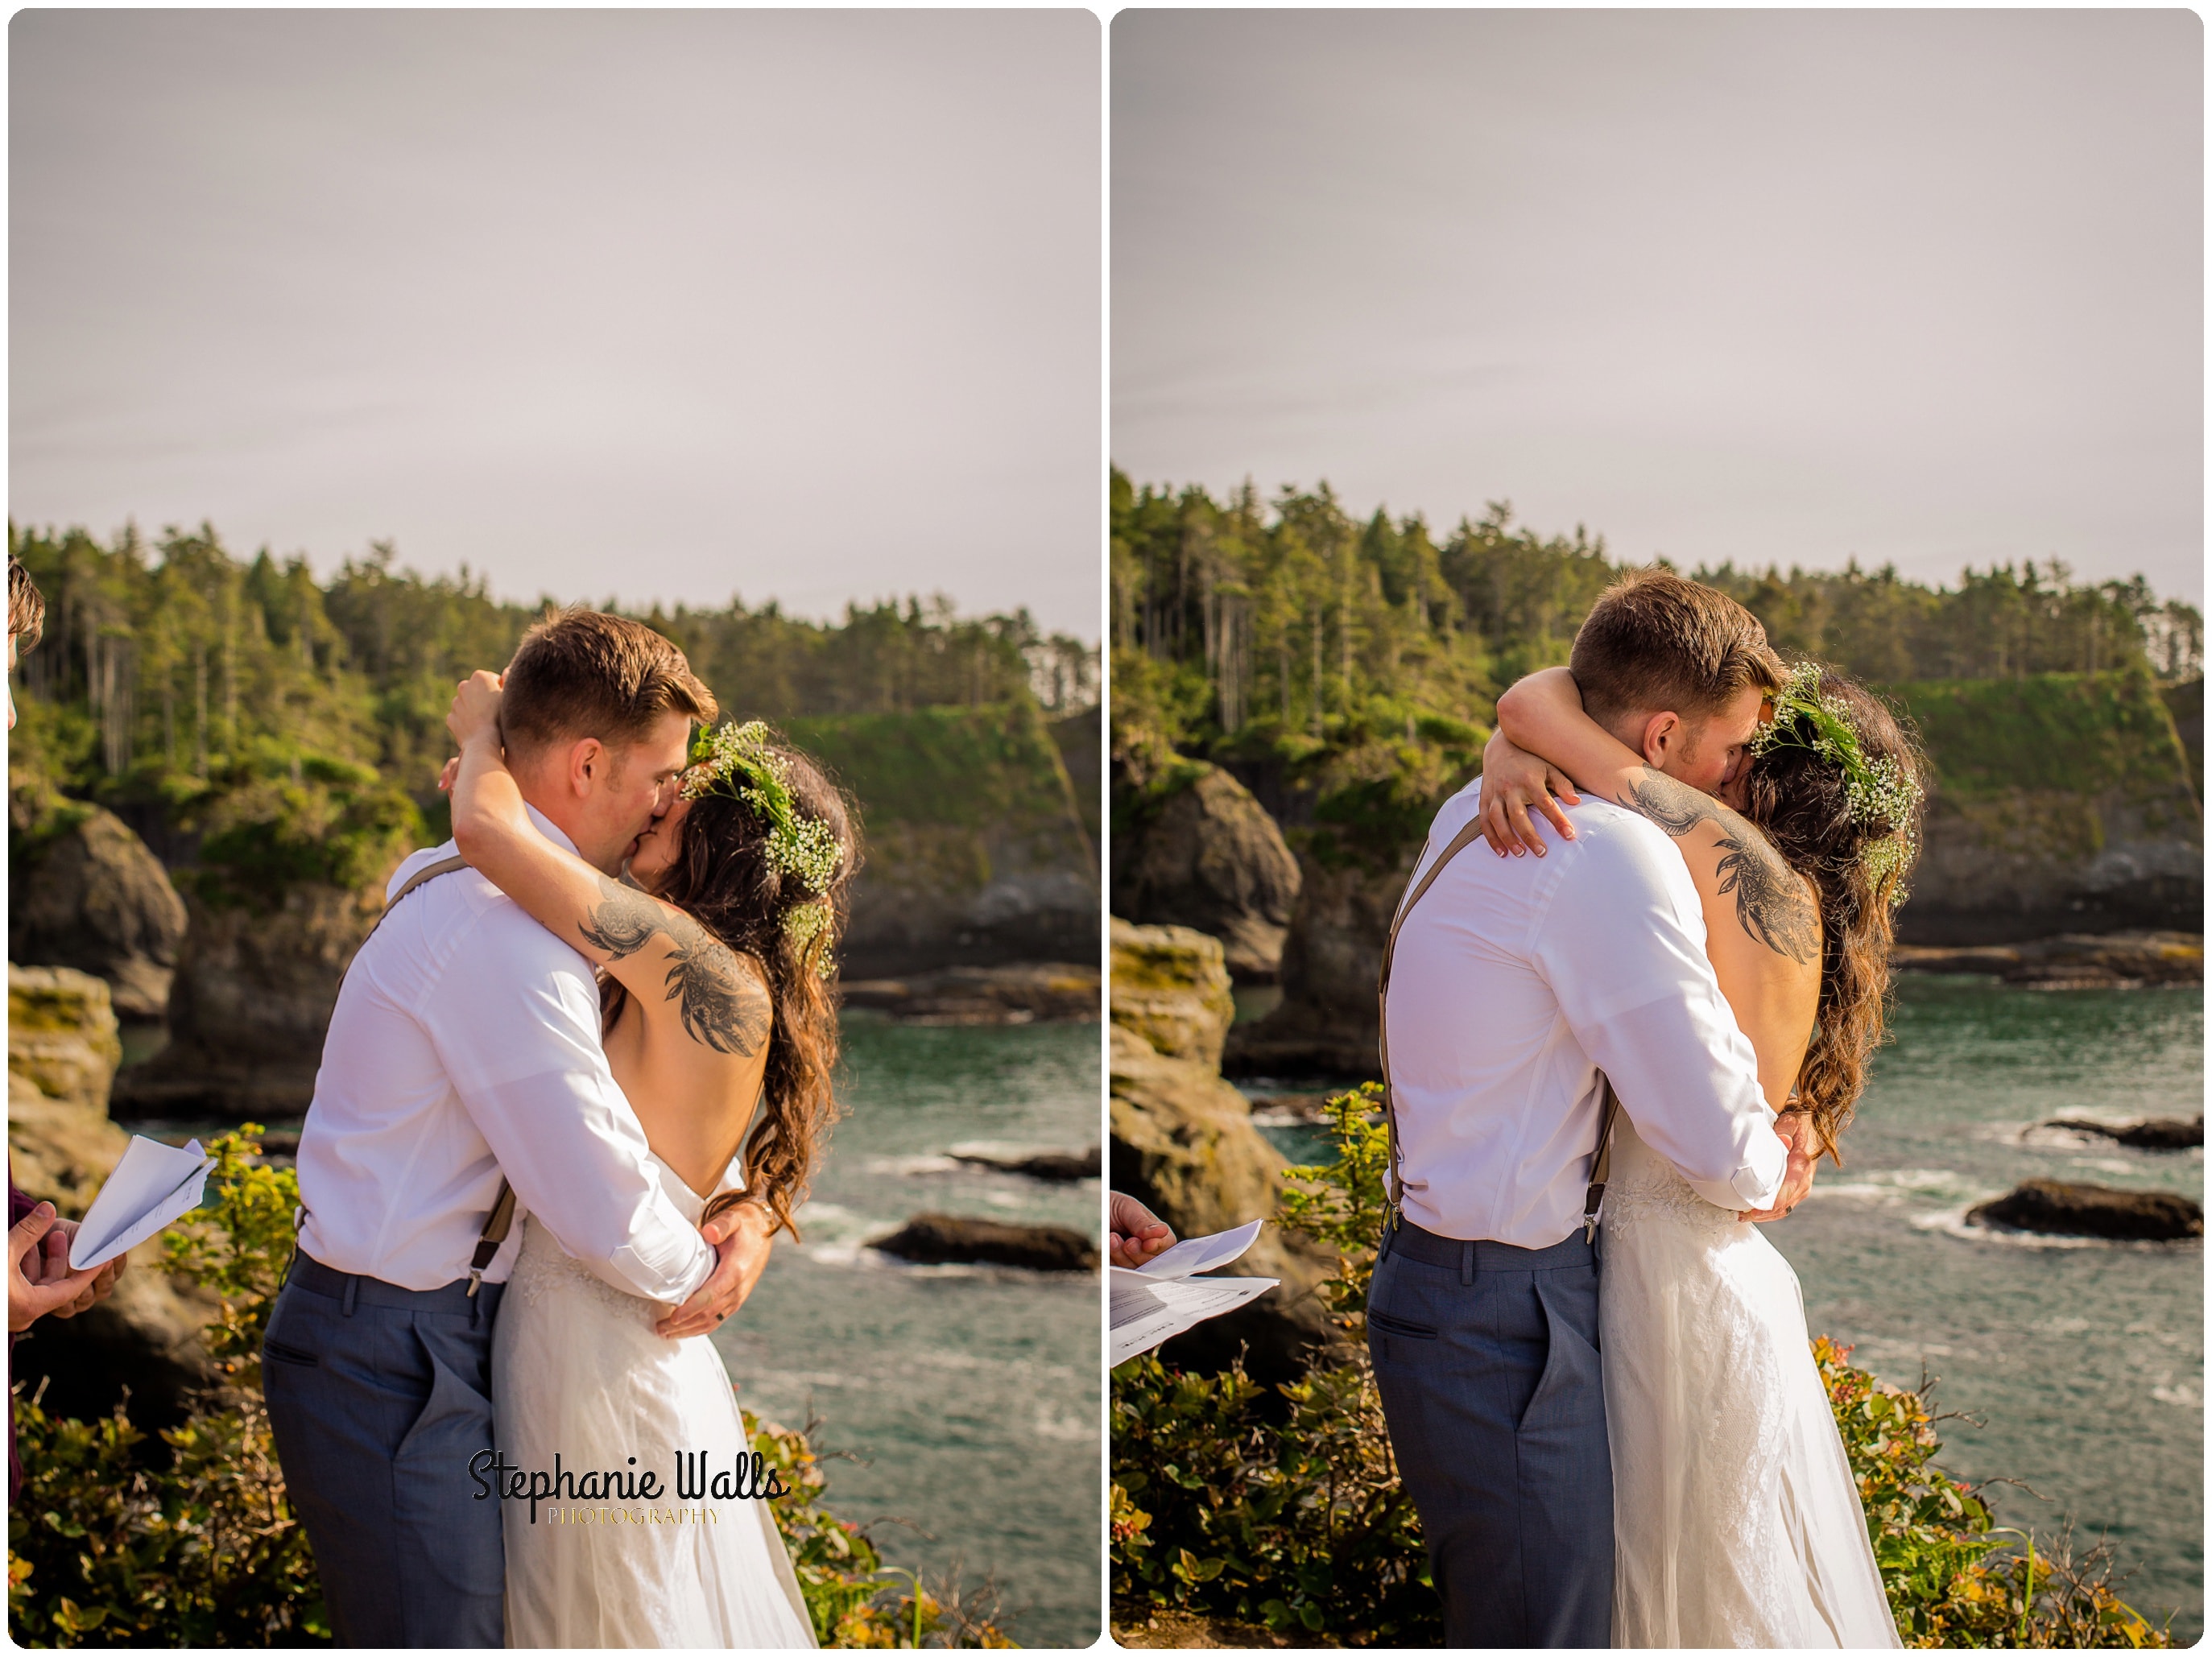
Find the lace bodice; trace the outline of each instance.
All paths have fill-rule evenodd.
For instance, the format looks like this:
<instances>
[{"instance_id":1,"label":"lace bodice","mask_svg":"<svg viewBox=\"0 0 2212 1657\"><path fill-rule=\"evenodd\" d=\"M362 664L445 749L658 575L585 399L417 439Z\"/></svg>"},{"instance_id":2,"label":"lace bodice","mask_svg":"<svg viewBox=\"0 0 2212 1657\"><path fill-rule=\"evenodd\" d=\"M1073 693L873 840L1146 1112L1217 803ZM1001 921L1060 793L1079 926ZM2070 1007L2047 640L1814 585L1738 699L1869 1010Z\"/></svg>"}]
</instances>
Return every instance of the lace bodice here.
<instances>
[{"instance_id":1,"label":"lace bodice","mask_svg":"<svg viewBox=\"0 0 2212 1657\"><path fill-rule=\"evenodd\" d=\"M664 1305L620 1290L566 1252L551 1230L532 1216L526 1218L507 1296L534 1303L559 1285L580 1286L610 1310L653 1323L665 1314ZM697 1224L709 1199L696 1193L660 1158L648 1154L647 1165L658 1178L665 1194L689 1222ZM740 1162L733 1157L716 1191L744 1189Z\"/></svg>"},{"instance_id":2,"label":"lace bodice","mask_svg":"<svg viewBox=\"0 0 2212 1657\"><path fill-rule=\"evenodd\" d=\"M1741 1224L1734 1211L1721 1209L1698 1194L1671 1162L1650 1148L1638 1135L1625 1110L1616 1117L1611 1168L1602 1205L1601 1224L1607 1234L1625 1237L1641 1226L1662 1220L1718 1236L1733 1231Z\"/></svg>"}]
</instances>

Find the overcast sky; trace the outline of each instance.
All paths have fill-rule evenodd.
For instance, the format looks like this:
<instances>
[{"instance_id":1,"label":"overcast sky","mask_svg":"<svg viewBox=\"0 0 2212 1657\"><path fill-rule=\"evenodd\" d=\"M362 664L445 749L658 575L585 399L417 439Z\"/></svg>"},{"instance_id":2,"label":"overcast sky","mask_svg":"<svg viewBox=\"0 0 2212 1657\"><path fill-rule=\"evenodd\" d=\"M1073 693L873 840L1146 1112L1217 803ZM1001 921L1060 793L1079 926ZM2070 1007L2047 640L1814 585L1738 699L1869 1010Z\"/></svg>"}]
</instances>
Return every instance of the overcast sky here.
<instances>
[{"instance_id":1,"label":"overcast sky","mask_svg":"<svg viewBox=\"0 0 2212 1657\"><path fill-rule=\"evenodd\" d=\"M1602 531L1615 557L1839 568L1849 555L1948 581L1966 564L2059 555L2091 579L2144 572L2159 592L2203 601L2202 23L2188 11L1535 12L1121 12L1113 24L1113 452L1139 482L1334 485L1355 511L1424 512L1439 532L1501 497L1537 530Z\"/></svg>"},{"instance_id":2,"label":"overcast sky","mask_svg":"<svg viewBox=\"0 0 2212 1657\"><path fill-rule=\"evenodd\" d=\"M855 599L943 590L969 613L1029 605L1045 626L1099 636L1099 22L1085 12L27 12L10 23L10 515L21 525L213 524L234 551L306 552L322 572L382 537L426 572L474 565L502 596L765 602L819 616Z\"/></svg>"}]
</instances>

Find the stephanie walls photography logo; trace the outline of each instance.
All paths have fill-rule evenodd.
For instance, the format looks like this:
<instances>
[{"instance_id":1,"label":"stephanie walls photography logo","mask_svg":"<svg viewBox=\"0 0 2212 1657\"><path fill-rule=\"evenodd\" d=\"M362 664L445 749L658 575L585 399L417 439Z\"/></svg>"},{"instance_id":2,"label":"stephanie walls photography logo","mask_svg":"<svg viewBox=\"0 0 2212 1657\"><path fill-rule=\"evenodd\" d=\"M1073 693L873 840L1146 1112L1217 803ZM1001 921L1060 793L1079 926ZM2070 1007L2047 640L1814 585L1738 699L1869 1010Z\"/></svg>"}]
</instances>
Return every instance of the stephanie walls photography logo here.
<instances>
[{"instance_id":1,"label":"stephanie walls photography logo","mask_svg":"<svg viewBox=\"0 0 2212 1657\"><path fill-rule=\"evenodd\" d=\"M714 1508L659 1508L650 1505L672 1494L678 1503L778 1499L790 1491L759 1452L734 1452L728 1468L711 1467L707 1452L676 1451L673 1490L665 1487L656 1469L639 1469L637 1456L628 1457L626 1469L577 1471L564 1468L562 1455L556 1451L553 1470L525 1469L507 1461L503 1452L487 1448L470 1458L468 1473L477 1489L473 1499L528 1502L531 1524L538 1523L540 1503L549 1503L547 1523L695 1524L720 1522Z\"/></svg>"}]
</instances>

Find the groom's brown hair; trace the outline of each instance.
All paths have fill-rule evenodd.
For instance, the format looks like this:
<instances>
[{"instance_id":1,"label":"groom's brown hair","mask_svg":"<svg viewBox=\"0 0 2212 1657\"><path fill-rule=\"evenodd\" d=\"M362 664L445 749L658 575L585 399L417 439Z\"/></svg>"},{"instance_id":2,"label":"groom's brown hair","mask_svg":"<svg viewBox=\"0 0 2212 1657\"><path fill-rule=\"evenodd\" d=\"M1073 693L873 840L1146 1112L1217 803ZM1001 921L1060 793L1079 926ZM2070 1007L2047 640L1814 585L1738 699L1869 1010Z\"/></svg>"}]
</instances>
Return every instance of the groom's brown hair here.
<instances>
[{"instance_id":1,"label":"groom's brown hair","mask_svg":"<svg viewBox=\"0 0 2212 1657\"><path fill-rule=\"evenodd\" d=\"M715 697L692 671L682 650L653 629L627 618L578 606L549 614L526 634L505 672L500 717L503 739L510 747L540 748L556 741L596 737L615 749L643 738L663 715L677 711L702 724L711 723L719 713Z\"/></svg>"},{"instance_id":2,"label":"groom's brown hair","mask_svg":"<svg viewBox=\"0 0 2212 1657\"><path fill-rule=\"evenodd\" d=\"M1633 713L1671 711L1690 719L1717 713L1752 684L1768 693L1780 687L1784 671L1759 620L1727 595L1656 567L1632 570L1601 595L1584 620L1572 645L1570 665L1589 716L1601 723Z\"/></svg>"}]
</instances>

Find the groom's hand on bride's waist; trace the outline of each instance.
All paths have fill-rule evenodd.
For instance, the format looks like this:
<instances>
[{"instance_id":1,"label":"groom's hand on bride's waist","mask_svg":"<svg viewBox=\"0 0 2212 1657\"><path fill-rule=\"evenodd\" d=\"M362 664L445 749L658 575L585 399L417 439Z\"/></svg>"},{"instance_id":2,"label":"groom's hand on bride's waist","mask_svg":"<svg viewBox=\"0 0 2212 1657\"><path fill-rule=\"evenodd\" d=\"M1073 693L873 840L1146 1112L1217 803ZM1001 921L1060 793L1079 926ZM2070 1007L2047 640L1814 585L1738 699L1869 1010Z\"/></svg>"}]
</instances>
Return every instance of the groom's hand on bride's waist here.
<instances>
[{"instance_id":1,"label":"groom's hand on bride's waist","mask_svg":"<svg viewBox=\"0 0 2212 1657\"><path fill-rule=\"evenodd\" d=\"M1783 1218L1808 1193L1814 1181L1814 1168L1821 1151L1811 1114L1799 1109L1777 1116L1774 1130L1790 1148L1784 1183L1773 1205L1767 1209L1738 1212L1739 1221L1763 1223Z\"/></svg>"},{"instance_id":2,"label":"groom's hand on bride's waist","mask_svg":"<svg viewBox=\"0 0 2212 1657\"><path fill-rule=\"evenodd\" d=\"M743 1200L709 1217L701 1226L702 1236L717 1250L717 1263L708 1280L684 1304L655 1325L657 1333L673 1339L711 1332L737 1311L750 1292L768 1262L775 1218L764 1204Z\"/></svg>"}]
</instances>

